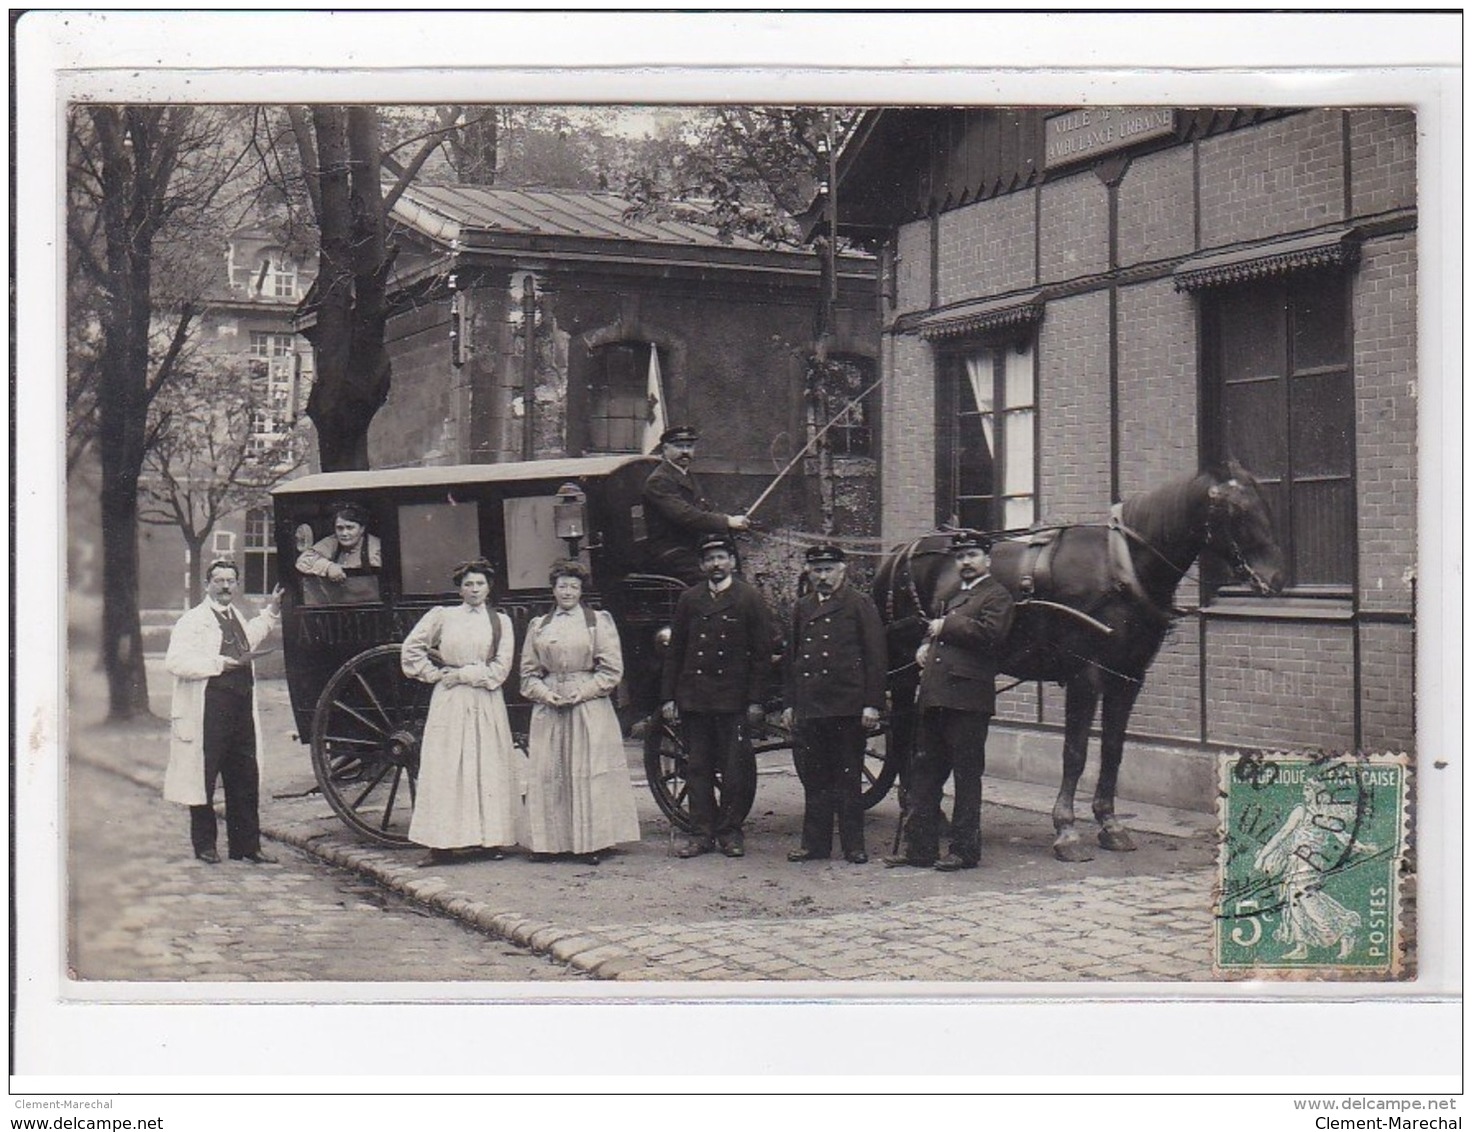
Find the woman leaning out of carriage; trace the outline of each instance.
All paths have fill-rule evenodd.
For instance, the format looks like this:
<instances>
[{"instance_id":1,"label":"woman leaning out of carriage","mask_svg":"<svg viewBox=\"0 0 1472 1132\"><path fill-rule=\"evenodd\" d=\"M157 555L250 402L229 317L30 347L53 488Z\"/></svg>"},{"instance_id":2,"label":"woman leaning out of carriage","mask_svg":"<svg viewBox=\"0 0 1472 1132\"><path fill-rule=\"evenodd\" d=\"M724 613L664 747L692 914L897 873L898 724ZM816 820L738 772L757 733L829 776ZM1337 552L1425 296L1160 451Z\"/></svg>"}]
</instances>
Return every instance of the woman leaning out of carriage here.
<instances>
[{"instance_id":1,"label":"woman leaning out of carriage","mask_svg":"<svg viewBox=\"0 0 1472 1132\"><path fill-rule=\"evenodd\" d=\"M633 790L625 759L620 724L610 698L624 671L619 637L611 615L582 606L581 595L589 571L574 560L554 564L550 574L555 610L530 622L522 650L521 693L534 704L530 727L525 840L534 857L569 853L592 865L614 844L640 839Z\"/></svg>"},{"instance_id":2,"label":"woman leaning out of carriage","mask_svg":"<svg viewBox=\"0 0 1472 1132\"><path fill-rule=\"evenodd\" d=\"M493 860L504 856L503 847L517 843L521 790L518 762L501 688L510 673L515 648L511 620L491 606L492 568L487 561L477 560L457 566L452 576L463 603L433 608L419 621L402 645L402 668L407 676L434 685L422 741L416 795L408 839L431 849L423 864L442 864L453 860L456 849L478 849Z\"/></svg>"}]
</instances>

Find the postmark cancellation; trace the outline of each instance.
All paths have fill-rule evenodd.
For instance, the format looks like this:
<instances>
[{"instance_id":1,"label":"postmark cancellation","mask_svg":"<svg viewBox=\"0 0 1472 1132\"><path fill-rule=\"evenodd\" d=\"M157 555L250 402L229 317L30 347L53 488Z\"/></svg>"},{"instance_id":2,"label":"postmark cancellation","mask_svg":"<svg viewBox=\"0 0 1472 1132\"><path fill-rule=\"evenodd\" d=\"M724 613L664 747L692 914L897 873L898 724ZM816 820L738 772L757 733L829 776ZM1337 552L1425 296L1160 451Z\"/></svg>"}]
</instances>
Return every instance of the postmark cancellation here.
<instances>
[{"instance_id":1,"label":"postmark cancellation","mask_svg":"<svg viewBox=\"0 0 1472 1132\"><path fill-rule=\"evenodd\" d=\"M1408 858L1410 822L1410 760L1406 754L1324 755L1249 752L1224 755L1220 767L1218 880L1215 907L1214 970L1219 978L1400 980L1414 976L1413 932L1407 928L1415 893Z\"/></svg>"}]
</instances>

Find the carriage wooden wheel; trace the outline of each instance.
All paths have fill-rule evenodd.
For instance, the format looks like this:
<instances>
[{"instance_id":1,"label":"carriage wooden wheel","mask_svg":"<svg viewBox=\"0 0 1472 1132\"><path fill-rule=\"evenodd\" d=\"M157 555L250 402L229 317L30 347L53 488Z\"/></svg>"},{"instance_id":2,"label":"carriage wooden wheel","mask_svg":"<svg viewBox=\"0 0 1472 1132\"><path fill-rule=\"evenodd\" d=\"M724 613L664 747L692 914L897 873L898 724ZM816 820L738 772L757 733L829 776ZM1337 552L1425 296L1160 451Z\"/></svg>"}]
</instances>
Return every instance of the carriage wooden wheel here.
<instances>
[{"instance_id":1,"label":"carriage wooden wheel","mask_svg":"<svg viewBox=\"0 0 1472 1132\"><path fill-rule=\"evenodd\" d=\"M659 808L678 829L688 833L693 831L690 809L687 753L681 724L666 722L657 712L650 721L644 744L644 764L647 783ZM747 777L752 787L738 794L727 791L718 770L715 776L715 792L720 824L733 820L738 823L748 815L755 796L755 749L743 734L741 757L751 763Z\"/></svg>"},{"instance_id":2,"label":"carriage wooden wheel","mask_svg":"<svg viewBox=\"0 0 1472 1132\"><path fill-rule=\"evenodd\" d=\"M681 724L668 722L656 713L650 721L644 744L644 760L646 780L660 810L679 830L692 832L688 791L688 759ZM718 773L715 782L717 804L721 816L742 821L749 814L755 795L755 755L792 747L792 734L769 718L757 734L751 736L743 726L743 757L752 761L751 773L747 776L753 787L739 796L726 793ZM888 757L888 749L882 738L871 736L866 747L862 783L862 796L866 809L876 805L890 791L898 771L898 761Z\"/></svg>"},{"instance_id":3,"label":"carriage wooden wheel","mask_svg":"<svg viewBox=\"0 0 1472 1132\"><path fill-rule=\"evenodd\" d=\"M862 796L865 809L871 808L879 803L888 793L895 781L899 770L899 757L890 757L891 749L887 728L882 728L880 732L867 737L862 773Z\"/></svg>"},{"instance_id":4,"label":"carriage wooden wheel","mask_svg":"<svg viewBox=\"0 0 1472 1132\"><path fill-rule=\"evenodd\" d=\"M351 658L332 675L317 702L311 732L311 751L314 774L324 797L337 815L359 834L382 845L405 845L413 809L421 740L433 687L402 675L399 644L373 647Z\"/></svg>"}]
</instances>

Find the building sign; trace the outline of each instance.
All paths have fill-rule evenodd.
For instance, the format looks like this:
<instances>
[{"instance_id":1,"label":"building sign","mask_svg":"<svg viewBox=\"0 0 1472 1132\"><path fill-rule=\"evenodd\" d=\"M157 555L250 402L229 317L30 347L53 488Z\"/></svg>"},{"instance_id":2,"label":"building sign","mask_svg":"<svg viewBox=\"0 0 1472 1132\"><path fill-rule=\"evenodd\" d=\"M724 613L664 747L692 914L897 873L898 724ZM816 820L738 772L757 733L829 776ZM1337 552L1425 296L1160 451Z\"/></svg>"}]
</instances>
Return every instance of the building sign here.
<instances>
[{"instance_id":1,"label":"building sign","mask_svg":"<svg viewBox=\"0 0 1472 1132\"><path fill-rule=\"evenodd\" d=\"M1088 107L1055 115L1045 120L1045 170L1100 156L1147 140L1173 135L1175 128L1175 110L1163 107Z\"/></svg>"}]
</instances>

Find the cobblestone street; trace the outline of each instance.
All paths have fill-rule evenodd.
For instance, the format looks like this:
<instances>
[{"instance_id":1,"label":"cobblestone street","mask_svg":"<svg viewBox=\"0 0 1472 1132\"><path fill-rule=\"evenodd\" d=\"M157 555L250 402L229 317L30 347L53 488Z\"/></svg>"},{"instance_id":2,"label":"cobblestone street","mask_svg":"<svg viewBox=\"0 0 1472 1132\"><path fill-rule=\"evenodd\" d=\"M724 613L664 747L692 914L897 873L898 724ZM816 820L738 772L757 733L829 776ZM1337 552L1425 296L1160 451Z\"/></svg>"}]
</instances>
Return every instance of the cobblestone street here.
<instances>
[{"instance_id":1,"label":"cobblestone street","mask_svg":"<svg viewBox=\"0 0 1472 1132\"><path fill-rule=\"evenodd\" d=\"M70 976L79 980L214 982L325 980L366 981L518 981L578 979L577 972L469 928L453 918L435 915L356 876L329 869L304 853L268 842L264 847L281 861L279 867L227 861L211 866L193 859L189 846L187 812L137 783L83 761L73 759L70 816Z\"/></svg>"},{"instance_id":2,"label":"cobblestone street","mask_svg":"<svg viewBox=\"0 0 1472 1132\"><path fill-rule=\"evenodd\" d=\"M980 980L1008 982L1197 980L1211 978L1212 917L1187 877L1143 880L1085 880L1051 890L1006 894L975 892L907 901L900 912L893 908L813 919L761 924L759 931L743 920L708 923L591 926L584 934L639 955L648 965L623 977L692 980L786 979L795 980L937 981Z\"/></svg>"},{"instance_id":3,"label":"cobblestone street","mask_svg":"<svg viewBox=\"0 0 1472 1132\"><path fill-rule=\"evenodd\" d=\"M189 855L186 814L157 794L167 743L162 719L118 731L98 723L103 710L82 687L72 701L73 968L82 979L491 981L591 977L624 982L850 982L883 992L883 984L922 983L981 989L1003 983L1160 983L1211 980L1213 844L1209 818L1145 806L1132 816L1141 850L1068 866L1051 859L1048 789L988 778L982 869L949 877L930 870L884 869L877 860L898 816L893 796L868 815L873 863L859 869L839 861L790 866L784 851L796 842L802 797L786 751L764 756L744 861L674 859L667 827L639 776L638 751L629 747L643 835L594 869L565 862L473 861L428 870L415 867L419 853L363 844L337 819L314 789L304 747L294 741L282 683L268 680L260 688L267 747L267 789L262 805L263 830L283 867L204 866ZM156 713L163 711L169 680L150 662Z\"/></svg>"}]
</instances>

